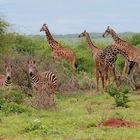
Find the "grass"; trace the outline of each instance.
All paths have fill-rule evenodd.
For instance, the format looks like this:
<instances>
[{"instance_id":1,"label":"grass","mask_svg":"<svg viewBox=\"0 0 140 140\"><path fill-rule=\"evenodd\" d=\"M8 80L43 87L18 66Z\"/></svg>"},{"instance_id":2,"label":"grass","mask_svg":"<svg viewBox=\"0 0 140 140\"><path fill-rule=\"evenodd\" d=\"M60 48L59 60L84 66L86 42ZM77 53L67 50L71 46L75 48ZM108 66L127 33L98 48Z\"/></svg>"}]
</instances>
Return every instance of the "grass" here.
<instances>
[{"instance_id":1,"label":"grass","mask_svg":"<svg viewBox=\"0 0 140 140\"><path fill-rule=\"evenodd\" d=\"M15 140L74 140L109 140L107 139L115 140L120 139L127 140L140 139L140 128L139 124L136 128L108 128L104 127L100 128L96 127L98 125L109 118L120 118L132 121L139 123L140 121L140 110L139 112L140 105L139 101L140 97L139 95L130 95L131 102L129 102L129 108L115 107L113 99L108 95L104 95L94 96L90 94L86 93L84 94L80 94L73 96L62 96L58 95L56 99L56 106L51 108L48 110L37 110L29 106L29 111L21 113L14 113L6 114L0 110L0 138Z\"/></svg>"}]
</instances>

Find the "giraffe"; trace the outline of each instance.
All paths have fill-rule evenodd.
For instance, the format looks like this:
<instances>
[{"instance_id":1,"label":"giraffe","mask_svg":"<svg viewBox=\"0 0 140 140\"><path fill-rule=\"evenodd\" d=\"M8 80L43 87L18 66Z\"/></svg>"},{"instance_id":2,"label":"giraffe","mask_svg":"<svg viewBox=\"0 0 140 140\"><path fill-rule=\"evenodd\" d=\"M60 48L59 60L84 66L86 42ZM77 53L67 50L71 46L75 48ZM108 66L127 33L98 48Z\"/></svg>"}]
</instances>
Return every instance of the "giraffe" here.
<instances>
[{"instance_id":1,"label":"giraffe","mask_svg":"<svg viewBox=\"0 0 140 140\"><path fill-rule=\"evenodd\" d=\"M49 30L47 25L45 24L43 24L42 29L41 27L40 32L43 31L45 32L46 36L47 39L49 44L52 49L53 53L53 56L54 60L58 60L59 61L63 60L67 60L73 69L76 69L76 56L72 50L68 48L64 48L61 44L54 39Z\"/></svg>"},{"instance_id":2,"label":"giraffe","mask_svg":"<svg viewBox=\"0 0 140 140\"><path fill-rule=\"evenodd\" d=\"M85 37L88 44L88 46L90 49L92 53L93 59L95 60L96 70L95 68L96 74L96 91L98 94L99 88L98 86L99 80L100 77L102 81L102 88L104 92L106 88L106 86L105 88L107 80L111 81L110 80L108 76L108 75L110 72L110 70L108 66L106 66L105 72L104 72L105 64L104 58L107 56L103 55L104 49L100 48L97 48L93 43L91 40L89 33L85 31L80 34L79 37ZM116 79L115 72L115 67L113 70L114 77L114 81ZM110 45L109 47L111 47Z\"/></svg>"},{"instance_id":3,"label":"giraffe","mask_svg":"<svg viewBox=\"0 0 140 140\"><path fill-rule=\"evenodd\" d=\"M112 37L117 47L120 52L120 53L124 54L126 59L125 64L123 68L122 74L121 78L123 76L126 70L127 64L128 63L129 70L128 71L128 78L131 84L132 82L133 86L132 87L135 91L136 87L136 86L132 78L132 70L136 62L138 64L139 72L140 70L140 49L134 47L129 43L121 39L113 29L108 26L103 35L104 38L106 36L104 35L109 35L109 33Z\"/></svg>"}]
</instances>

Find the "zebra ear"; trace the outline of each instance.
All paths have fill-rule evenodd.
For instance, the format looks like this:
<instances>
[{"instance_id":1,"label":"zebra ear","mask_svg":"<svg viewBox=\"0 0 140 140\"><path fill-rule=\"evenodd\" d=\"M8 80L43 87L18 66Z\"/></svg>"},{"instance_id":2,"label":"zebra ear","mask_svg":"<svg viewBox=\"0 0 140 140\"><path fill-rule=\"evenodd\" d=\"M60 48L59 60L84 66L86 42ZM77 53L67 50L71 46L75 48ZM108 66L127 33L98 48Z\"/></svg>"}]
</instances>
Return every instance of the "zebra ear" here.
<instances>
[{"instance_id":1,"label":"zebra ear","mask_svg":"<svg viewBox=\"0 0 140 140\"><path fill-rule=\"evenodd\" d=\"M83 31L86 32L86 30Z\"/></svg>"},{"instance_id":2,"label":"zebra ear","mask_svg":"<svg viewBox=\"0 0 140 140\"><path fill-rule=\"evenodd\" d=\"M33 60L33 64L37 63L35 62L37 61Z\"/></svg>"},{"instance_id":3,"label":"zebra ear","mask_svg":"<svg viewBox=\"0 0 140 140\"><path fill-rule=\"evenodd\" d=\"M27 60L27 64L29 64L29 60Z\"/></svg>"}]
</instances>

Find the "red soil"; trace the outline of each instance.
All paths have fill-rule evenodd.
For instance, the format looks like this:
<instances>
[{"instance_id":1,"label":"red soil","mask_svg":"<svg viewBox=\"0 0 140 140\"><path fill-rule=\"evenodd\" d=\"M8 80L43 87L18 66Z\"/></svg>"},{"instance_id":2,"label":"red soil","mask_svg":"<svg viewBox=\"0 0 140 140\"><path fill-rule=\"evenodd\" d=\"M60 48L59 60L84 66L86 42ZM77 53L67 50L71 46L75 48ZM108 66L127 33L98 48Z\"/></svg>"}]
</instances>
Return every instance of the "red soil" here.
<instances>
[{"instance_id":1,"label":"red soil","mask_svg":"<svg viewBox=\"0 0 140 140\"><path fill-rule=\"evenodd\" d=\"M112 118L110 119L109 119L101 124L100 126L104 126L113 127L124 127L133 128L137 126L137 124L136 123L125 120Z\"/></svg>"}]
</instances>

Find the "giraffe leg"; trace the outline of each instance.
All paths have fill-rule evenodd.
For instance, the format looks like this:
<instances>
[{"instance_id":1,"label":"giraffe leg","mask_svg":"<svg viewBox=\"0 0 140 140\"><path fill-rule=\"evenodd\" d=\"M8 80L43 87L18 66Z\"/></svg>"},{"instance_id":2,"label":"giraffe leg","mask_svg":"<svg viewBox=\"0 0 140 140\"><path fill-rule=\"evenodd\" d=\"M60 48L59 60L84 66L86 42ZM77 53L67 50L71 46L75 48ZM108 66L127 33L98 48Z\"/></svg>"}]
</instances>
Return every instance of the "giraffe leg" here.
<instances>
[{"instance_id":1,"label":"giraffe leg","mask_svg":"<svg viewBox=\"0 0 140 140\"><path fill-rule=\"evenodd\" d=\"M75 60L74 58L71 62L70 60L70 63L73 69L75 70L76 69L75 64Z\"/></svg>"},{"instance_id":2,"label":"giraffe leg","mask_svg":"<svg viewBox=\"0 0 140 140\"><path fill-rule=\"evenodd\" d=\"M127 63L128 63L126 59L125 61L122 72L120 79L123 80L124 78L125 72L126 74Z\"/></svg>"},{"instance_id":3,"label":"giraffe leg","mask_svg":"<svg viewBox=\"0 0 140 140\"><path fill-rule=\"evenodd\" d=\"M119 85L117 79L115 67L113 67L112 72L113 70L114 80L115 82L117 87L119 87Z\"/></svg>"},{"instance_id":4,"label":"giraffe leg","mask_svg":"<svg viewBox=\"0 0 140 140\"><path fill-rule=\"evenodd\" d=\"M136 62L130 61L129 62L129 66L128 64L129 69L128 70L128 74L130 74L132 69L133 69L134 66Z\"/></svg>"},{"instance_id":5,"label":"giraffe leg","mask_svg":"<svg viewBox=\"0 0 140 140\"><path fill-rule=\"evenodd\" d=\"M137 63L138 63L139 74L140 73L140 59L139 58ZM139 57L140 58L140 57Z\"/></svg>"},{"instance_id":6,"label":"giraffe leg","mask_svg":"<svg viewBox=\"0 0 140 140\"><path fill-rule=\"evenodd\" d=\"M99 73L96 67L96 92L98 95L99 89L98 85L99 81Z\"/></svg>"},{"instance_id":7,"label":"giraffe leg","mask_svg":"<svg viewBox=\"0 0 140 140\"><path fill-rule=\"evenodd\" d=\"M129 73L127 78L129 83L130 83L130 87L131 86L134 91L135 89L136 91L137 87L134 81L133 76L133 69L131 69L130 73Z\"/></svg>"},{"instance_id":8,"label":"giraffe leg","mask_svg":"<svg viewBox=\"0 0 140 140\"><path fill-rule=\"evenodd\" d=\"M109 84L110 82L110 76L111 70L108 66L107 74L107 78Z\"/></svg>"},{"instance_id":9,"label":"giraffe leg","mask_svg":"<svg viewBox=\"0 0 140 140\"><path fill-rule=\"evenodd\" d=\"M110 83L110 69L111 68L107 67L105 69L105 85L108 83Z\"/></svg>"},{"instance_id":10,"label":"giraffe leg","mask_svg":"<svg viewBox=\"0 0 140 140\"><path fill-rule=\"evenodd\" d=\"M102 72L100 73L102 82L102 86L103 94L106 90L104 78L104 72Z\"/></svg>"}]
</instances>

